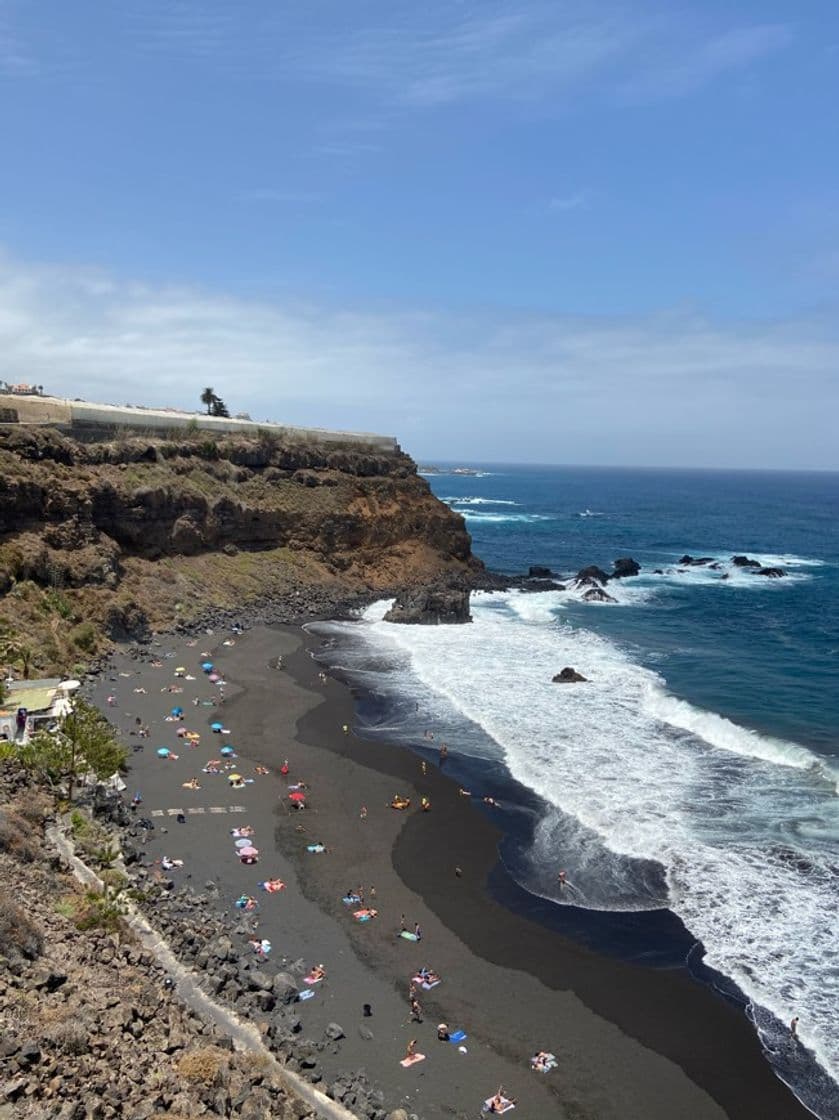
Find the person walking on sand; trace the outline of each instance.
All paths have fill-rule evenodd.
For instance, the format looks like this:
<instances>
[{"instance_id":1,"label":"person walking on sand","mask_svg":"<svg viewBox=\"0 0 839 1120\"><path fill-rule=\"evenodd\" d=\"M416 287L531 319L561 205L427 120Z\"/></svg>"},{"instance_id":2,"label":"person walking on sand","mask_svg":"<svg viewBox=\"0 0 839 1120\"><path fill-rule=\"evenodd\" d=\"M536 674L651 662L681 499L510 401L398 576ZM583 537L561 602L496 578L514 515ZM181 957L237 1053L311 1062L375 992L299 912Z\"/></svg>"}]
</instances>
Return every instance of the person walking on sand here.
<instances>
[{"instance_id":1,"label":"person walking on sand","mask_svg":"<svg viewBox=\"0 0 839 1120\"><path fill-rule=\"evenodd\" d=\"M413 997L410 1002L410 1015L409 1022L423 1023L422 1009L421 1005L416 997Z\"/></svg>"},{"instance_id":2,"label":"person walking on sand","mask_svg":"<svg viewBox=\"0 0 839 1120\"><path fill-rule=\"evenodd\" d=\"M567 882L567 874L565 870L560 870L558 874L557 881L560 888L561 889L568 885Z\"/></svg>"},{"instance_id":3,"label":"person walking on sand","mask_svg":"<svg viewBox=\"0 0 839 1120\"><path fill-rule=\"evenodd\" d=\"M367 816L367 809L366 805L362 805L360 811L360 819L366 820Z\"/></svg>"},{"instance_id":4,"label":"person walking on sand","mask_svg":"<svg viewBox=\"0 0 839 1120\"><path fill-rule=\"evenodd\" d=\"M422 932L419 923L415 923L414 932L415 937L417 941L422 940Z\"/></svg>"},{"instance_id":5,"label":"person walking on sand","mask_svg":"<svg viewBox=\"0 0 839 1120\"><path fill-rule=\"evenodd\" d=\"M406 918L403 912L400 919L400 932L406 932Z\"/></svg>"},{"instance_id":6,"label":"person walking on sand","mask_svg":"<svg viewBox=\"0 0 839 1120\"><path fill-rule=\"evenodd\" d=\"M440 765L442 766L445 762L448 756L448 748L446 744L442 743L440 747L439 756Z\"/></svg>"},{"instance_id":7,"label":"person walking on sand","mask_svg":"<svg viewBox=\"0 0 839 1120\"><path fill-rule=\"evenodd\" d=\"M424 758L421 763L421 771L423 776L426 776L427 772L427 763Z\"/></svg>"},{"instance_id":8,"label":"person walking on sand","mask_svg":"<svg viewBox=\"0 0 839 1120\"><path fill-rule=\"evenodd\" d=\"M405 1058L408 1059L413 1058L415 1055L417 1043L418 1039L411 1039L408 1043L406 1049Z\"/></svg>"}]
</instances>

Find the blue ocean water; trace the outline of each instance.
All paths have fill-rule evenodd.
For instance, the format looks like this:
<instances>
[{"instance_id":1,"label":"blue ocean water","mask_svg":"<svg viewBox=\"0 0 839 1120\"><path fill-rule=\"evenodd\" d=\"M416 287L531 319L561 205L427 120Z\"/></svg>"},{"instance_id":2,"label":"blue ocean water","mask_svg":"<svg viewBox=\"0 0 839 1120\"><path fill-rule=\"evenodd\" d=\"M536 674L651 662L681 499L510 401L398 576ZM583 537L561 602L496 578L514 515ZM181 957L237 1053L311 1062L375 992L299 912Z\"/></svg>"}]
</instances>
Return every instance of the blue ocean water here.
<instances>
[{"instance_id":1,"label":"blue ocean water","mask_svg":"<svg viewBox=\"0 0 839 1120\"><path fill-rule=\"evenodd\" d=\"M527 849L511 851L508 867L522 888L556 906L618 922L621 915L669 908L704 948L706 963L744 992L770 1061L808 1107L823 1118L839 1115L839 944L836 934L839 872L839 475L485 466L476 475L438 474L427 477L435 493L465 517L476 553L493 569L513 573L539 563L559 574L565 587L536 595L508 592L473 596L473 625L458 627L405 627L382 623L383 605L370 608L362 622L336 627L344 640L342 659L366 686L392 697L388 724L371 730L410 742L420 720L446 739L454 756L511 776L534 793L539 810L527 830ZM639 576L607 585L616 603L588 603L568 577L589 563L610 570L615 557L633 556L643 567ZM734 554L745 554L787 574L774 580L731 565ZM552 675L569 664L590 679L585 685L552 685ZM683 553L714 558L715 568L679 566ZM785 1025L798 1014L802 1046L790 1048ZM570 888L557 887L558 866L567 870Z\"/></svg>"}]
</instances>

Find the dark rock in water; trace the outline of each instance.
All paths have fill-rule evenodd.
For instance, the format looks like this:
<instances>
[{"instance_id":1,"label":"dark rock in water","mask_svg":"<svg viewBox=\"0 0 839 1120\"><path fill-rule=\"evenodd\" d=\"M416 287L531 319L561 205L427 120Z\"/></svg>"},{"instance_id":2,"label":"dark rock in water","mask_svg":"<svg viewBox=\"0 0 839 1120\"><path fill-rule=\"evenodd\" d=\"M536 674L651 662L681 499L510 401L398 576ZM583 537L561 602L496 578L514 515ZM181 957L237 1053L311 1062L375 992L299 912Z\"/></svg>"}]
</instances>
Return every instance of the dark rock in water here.
<instances>
[{"instance_id":1,"label":"dark rock in water","mask_svg":"<svg viewBox=\"0 0 839 1120\"><path fill-rule=\"evenodd\" d=\"M639 564L632 558L627 558L614 559L614 570L612 574L612 578L624 578L638 575L641 569Z\"/></svg>"},{"instance_id":2,"label":"dark rock in water","mask_svg":"<svg viewBox=\"0 0 839 1120\"><path fill-rule=\"evenodd\" d=\"M564 590L564 586L555 582L554 580L546 578L528 578L522 581L520 589L525 592L538 592Z\"/></svg>"},{"instance_id":3,"label":"dark rock in water","mask_svg":"<svg viewBox=\"0 0 839 1120\"><path fill-rule=\"evenodd\" d=\"M595 565L591 565L580 570L575 578L579 581L594 581L602 585L608 582L610 577L607 573Z\"/></svg>"},{"instance_id":4,"label":"dark rock in water","mask_svg":"<svg viewBox=\"0 0 839 1120\"><path fill-rule=\"evenodd\" d=\"M571 667L565 667L551 679L553 683L568 683L585 682L589 679Z\"/></svg>"},{"instance_id":5,"label":"dark rock in water","mask_svg":"<svg viewBox=\"0 0 839 1120\"><path fill-rule=\"evenodd\" d=\"M679 565L688 566L699 566L712 564L713 560L713 557L703 557L695 558L688 554L685 554L678 562Z\"/></svg>"},{"instance_id":6,"label":"dark rock in water","mask_svg":"<svg viewBox=\"0 0 839 1120\"><path fill-rule=\"evenodd\" d=\"M738 567L761 568L760 562L743 555L736 555L732 557L732 563Z\"/></svg>"},{"instance_id":7,"label":"dark rock in water","mask_svg":"<svg viewBox=\"0 0 839 1120\"><path fill-rule=\"evenodd\" d=\"M663 569L658 568L660 569L654 569L653 575L654 574L661 575L665 574L664 573Z\"/></svg>"},{"instance_id":8,"label":"dark rock in water","mask_svg":"<svg viewBox=\"0 0 839 1120\"><path fill-rule=\"evenodd\" d=\"M582 596L583 600L590 602L605 602L616 603L617 600L604 591L602 588L594 587L586 591Z\"/></svg>"},{"instance_id":9,"label":"dark rock in water","mask_svg":"<svg viewBox=\"0 0 839 1120\"><path fill-rule=\"evenodd\" d=\"M472 621L469 606L470 594L469 589L445 587L433 587L406 591L398 596L394 604L384 617L385 621L407 624L441 624L466 623Z\"/></svg>"},{"instance_id":10,"label":"dark rock in water","mask_svg":"<svg viewBox=\"0 0 839 1120\"><path fill-rule=\"evenodd\" d=\"M770 578L783 578L786 574L784 570L778 567L762 567L753 571L754 574Z\"/></svg>"},{"instance_id":11,"label":"dark rock in water","mask_svg":"<svg viewBox=\"0 0 839 1120\"><path fill-rule=\"evenodd\" d=\"M528 578L549 578L553 576L552 570L548 567L536 565L530 565L528 572Z\"/></svg>"}]
</instances>

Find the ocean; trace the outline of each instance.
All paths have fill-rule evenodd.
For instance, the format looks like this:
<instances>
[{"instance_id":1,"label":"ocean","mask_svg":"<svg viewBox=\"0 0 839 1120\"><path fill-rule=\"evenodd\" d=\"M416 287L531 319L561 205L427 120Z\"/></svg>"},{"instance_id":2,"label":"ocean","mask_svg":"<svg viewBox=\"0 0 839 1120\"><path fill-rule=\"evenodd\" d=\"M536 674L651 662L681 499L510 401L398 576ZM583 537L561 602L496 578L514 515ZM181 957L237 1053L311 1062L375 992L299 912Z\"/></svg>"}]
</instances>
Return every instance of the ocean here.
<instances>
[{"instance_id":1,"label":"ocean","mask_svg":"<svg viewBox=\"0 0 839 1120\"><path fill-rule=\"evenodd\" d=\"M607 585L616 603L586 603L574 586L536 594L513 592L474 594L471 626L397 627L380 621L387 605L375 604L358 622L327 624L328 659L369 697L359 712L363 732L427 750L426 730L449 745L454 776L500 801L504 864L521 889L540 900L543 920L600 949L660 966L683 960L699 978L744 1004L777 1073L820 1120L839 1114L839 474L634 470L486 465L472 475L441 473L427 476L435 493L465 518L476 554L492 569L513 574L546 565L561 579L592 563L610 571L614 558L632 556L642 573ZM731 564L739 553L786 572L775 580ZM552 676L567 665L589 678L586 684L553 684ZM684 553L712 559L716 567L679 565ZM801 1046L789 1046L787 1023L798 1015ZM567 871L568 887L557 884L558 868Z\"/></svg>"}]
</instances>

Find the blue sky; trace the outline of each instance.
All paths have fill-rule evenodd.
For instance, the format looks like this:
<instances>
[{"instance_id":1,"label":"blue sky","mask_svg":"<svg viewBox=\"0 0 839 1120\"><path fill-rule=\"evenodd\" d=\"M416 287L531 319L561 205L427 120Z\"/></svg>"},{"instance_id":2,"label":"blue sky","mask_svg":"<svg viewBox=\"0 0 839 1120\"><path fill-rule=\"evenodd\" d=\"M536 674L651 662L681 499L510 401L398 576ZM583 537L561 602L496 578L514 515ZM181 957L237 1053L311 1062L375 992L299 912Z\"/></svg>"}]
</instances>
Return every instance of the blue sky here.
<instances>
[{"instance_id":1,"label":"blue sky","mask_svg":"<svg viewBox=\"0 0 839 1120\"><path fill-rule=\"evenodd\" d=\"M0 377L41 382L53 391L97 399L192 406L205 383L257 418L394 432L417 457L556 462L839 468L839 136L839 11L833 3L497 0L406 3L401 0L119 0L0 0Z\"/></svg>"}]
</instances>

